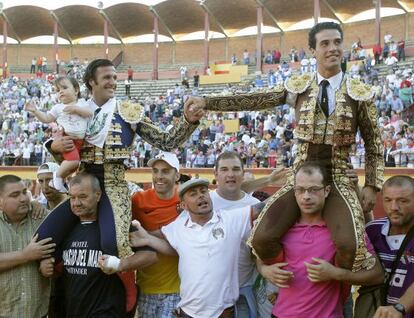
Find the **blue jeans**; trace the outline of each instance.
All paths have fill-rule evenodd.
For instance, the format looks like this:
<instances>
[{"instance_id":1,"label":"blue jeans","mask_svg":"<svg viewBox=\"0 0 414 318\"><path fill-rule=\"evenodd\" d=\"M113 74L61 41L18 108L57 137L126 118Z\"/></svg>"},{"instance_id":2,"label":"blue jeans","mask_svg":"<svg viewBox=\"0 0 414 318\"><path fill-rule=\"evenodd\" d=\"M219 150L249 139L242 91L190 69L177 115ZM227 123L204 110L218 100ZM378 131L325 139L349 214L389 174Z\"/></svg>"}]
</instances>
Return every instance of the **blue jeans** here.
<instances>
[{"instance_id":1,"label":"blue jeans","mask_svg":"<svg viewBox=\"0 0 414 318\"><path fill-rule=\"evenodd\" d=\"M246 317L251 318L256 318L257 316L257 308L256 301L252 286L246 286L241 288L240 287L239 293L240 291L240 295L238 300L236 304L236 317L238 318L242 318Z\"/></svg>"}]
</instances>

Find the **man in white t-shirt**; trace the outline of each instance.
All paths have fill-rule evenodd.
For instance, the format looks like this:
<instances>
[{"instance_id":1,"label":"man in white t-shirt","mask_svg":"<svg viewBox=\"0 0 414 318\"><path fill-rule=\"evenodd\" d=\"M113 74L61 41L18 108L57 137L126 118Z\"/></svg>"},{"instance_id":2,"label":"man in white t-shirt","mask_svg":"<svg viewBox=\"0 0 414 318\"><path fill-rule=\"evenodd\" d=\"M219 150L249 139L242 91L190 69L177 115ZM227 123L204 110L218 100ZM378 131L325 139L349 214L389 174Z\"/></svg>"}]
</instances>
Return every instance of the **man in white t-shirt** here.
<instances>
[{"instance_id":1,"label":"man in white t-shirt","mask_svg":"<svg viewBox=\"0 0 414 318\"><path fill-rule=\"evenodd\" d=\"M244 177L244 169L242 161L237 152L224 152L217 157L214 174L217 184L217 190L209 192L212 201L214 210L231 213L240 208L254 205L259 203L260 201L242 190L242 186ZM238 266L239 275L240 297L236 304L238 318L270 317L272 308L272 304L268 300L266 296L275 292L275 287L267 282L260 287L266 288L266 292L254 292L253 287L257 278L256 266L251 254L250 248L245 243L249 236L245 236L242 241L240 247L240 254ZM263 184L258 184L259 189Z\"/></svg>"},{"instance_id":2,"label":"man in white t-shirt","mask_svg":"<svg viewBox=\"0 0 414 318\"><path fill-rule=\"evenodd\" d=\"M239 296L238 263L241 242L250 232L252 225L252 221L258 214L260 209L247 206L229 212L214 210L208 189L209 181L204 179L192 179L181 185L179 189L180 198L185 211L174 221L160 229L165 240L149 234L136 221L132 224L139 229L130 235L131 245L140 246L147 244L163 254L179 256L180 294L181 300L175 313L176 317L195 318L214 318L225 317L234 318L235 310L234 306Z\"/></svg>"},{"instance_id":3,"label":"man in white t-shirt","mask_svg":"<svg viewBox=\"0 0 414 318\"><path fill-rule=\"evenodd\" d=\"M239 156L236 152L223 152L217 159L214 172L217 183L217 189L210 192L214 210L230 210L229 213L234 212L229 209L235 209L250 206L259 203L259 200L241 190L244 174L243 164ZM252 288L257 274L255 270L255 264L251 257L251 253L245 242L250 234L246 232L247 236L243 238L240 248L240 255L238 267L239 271L240 297L237 303L237 312L239 318L257 317L257 307Z\"/></svg>"}]
</instances>

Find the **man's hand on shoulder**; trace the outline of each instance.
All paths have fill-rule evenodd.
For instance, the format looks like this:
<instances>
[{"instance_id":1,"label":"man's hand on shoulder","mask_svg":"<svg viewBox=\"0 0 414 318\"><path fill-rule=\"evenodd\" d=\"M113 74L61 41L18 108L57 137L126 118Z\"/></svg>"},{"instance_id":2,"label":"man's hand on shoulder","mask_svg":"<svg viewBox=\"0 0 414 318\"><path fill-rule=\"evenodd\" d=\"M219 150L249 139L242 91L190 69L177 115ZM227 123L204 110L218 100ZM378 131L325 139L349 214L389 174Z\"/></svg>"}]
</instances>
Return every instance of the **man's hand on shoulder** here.
<instances>
[{"instance_id":1,"label":"man's hand on shoulder","mask_svg":"<svg viewBox=\"0 0 414 318\"><path fill-rule=\"evenodd\" d=\"M36 234L29 243L22 251L24 258L27 262L41 260L41 259L50 258L52 253L56 250L55 249L56 244L54 243L50 243L52 240L52 238L46 238L42 240L38 241L38 234Z\"/></svg>"},{"instance_id":2,"label":"man's hand on shoulder","mask_svg":"<svg viewBox=\"0 0 414 318\"><path fill-rule=\"evenodd\" d=\"M32 201L31 204L31 217L36 220L36 219L40 219L44 218L47 214L48 213L48 209L37 201Z\"/></svg>"}]
</instances>

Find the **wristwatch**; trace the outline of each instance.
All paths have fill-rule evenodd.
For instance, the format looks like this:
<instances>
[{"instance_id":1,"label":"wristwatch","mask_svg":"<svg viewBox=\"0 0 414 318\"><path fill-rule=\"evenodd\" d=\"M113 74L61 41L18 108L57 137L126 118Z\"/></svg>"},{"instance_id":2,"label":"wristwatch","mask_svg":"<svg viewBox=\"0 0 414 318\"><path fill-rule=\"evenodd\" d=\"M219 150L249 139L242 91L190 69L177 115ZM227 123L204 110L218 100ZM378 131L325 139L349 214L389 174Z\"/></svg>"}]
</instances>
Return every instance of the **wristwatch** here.
<instances>
[{"instance_id":1,"label":"wristwatch","mask_svg":"<svg viewBox=\"0 0 414 318\"><path fill-rule=\"evenodd\" d=\"M406 315L406 311L405 306L400 303L397 303L393 305L394 309L395 309L399 312L404 316Z\"/></svg>"}]
</instances>

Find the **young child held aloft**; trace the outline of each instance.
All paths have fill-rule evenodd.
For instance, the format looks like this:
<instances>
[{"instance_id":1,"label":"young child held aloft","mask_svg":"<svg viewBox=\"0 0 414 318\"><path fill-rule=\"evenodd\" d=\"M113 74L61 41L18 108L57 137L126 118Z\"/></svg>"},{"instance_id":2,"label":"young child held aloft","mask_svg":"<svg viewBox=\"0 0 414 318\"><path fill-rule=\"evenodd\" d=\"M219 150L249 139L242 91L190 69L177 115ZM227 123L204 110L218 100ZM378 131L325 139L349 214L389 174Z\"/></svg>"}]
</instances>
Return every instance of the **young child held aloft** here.
<instances>
[{"instance_id":1,"label":"young child held aloft","mask_svg":"<svg viewBox=\"0 0 414 318\"><path fill-rule=\"evenodd\" d=\"M64 185L64 179L76 171L80 162L80 149L83 143L88 122L93 116L93 112L89 107L89 103L80 98L80 87L76 79L69 77L59 77L55 82L56 87L60 103L53 106L51 110L46 113L38 110L34 104L26 103L26 110L32 113L37 119L43 123L47 123L56 122L63 130L64 134L73 137L73 141L75 145L75 149L69 152L62 153L64 160L55 174L51 186L61 192L67 191Z\"/></svg>"}]
</instances>

